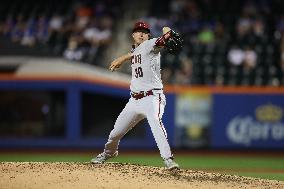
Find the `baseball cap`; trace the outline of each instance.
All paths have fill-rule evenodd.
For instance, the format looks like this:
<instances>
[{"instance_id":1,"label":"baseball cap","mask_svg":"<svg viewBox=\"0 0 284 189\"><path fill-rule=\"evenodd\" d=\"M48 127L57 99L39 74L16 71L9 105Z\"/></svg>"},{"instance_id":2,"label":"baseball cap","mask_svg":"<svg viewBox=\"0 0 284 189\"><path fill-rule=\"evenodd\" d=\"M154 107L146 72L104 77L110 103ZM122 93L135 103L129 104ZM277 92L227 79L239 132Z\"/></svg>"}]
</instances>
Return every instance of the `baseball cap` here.
<instances>
[{"instance_id":1,"label":"baseball cap","mask_svg":"<svg viewBox=\"0 0 284 189\"><path fill-rule=\"evenodd\" d=\"M150 28L149 24L143 21L139 21L135 23L133 29L132 28L132 33L133 33L138 30L146 30L149 34L150 32Z\"/></svg>"}]
</instances>

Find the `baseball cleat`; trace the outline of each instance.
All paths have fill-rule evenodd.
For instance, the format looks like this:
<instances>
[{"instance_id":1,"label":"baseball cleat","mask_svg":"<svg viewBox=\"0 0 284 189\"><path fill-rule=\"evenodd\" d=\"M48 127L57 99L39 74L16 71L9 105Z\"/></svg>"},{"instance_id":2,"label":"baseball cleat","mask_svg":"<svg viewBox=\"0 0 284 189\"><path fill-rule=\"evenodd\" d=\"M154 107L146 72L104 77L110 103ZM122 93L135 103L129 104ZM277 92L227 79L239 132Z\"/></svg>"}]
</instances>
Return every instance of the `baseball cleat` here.
<instances>
[{"instance_id":1,"label":"baseball cleat","mask_svg":"<svg viewBox=\"0 0 284 189\"><path fill-rule=\"evenodd\" d=\"M113 155L106 154L105 152L104 152L100 154L96 157L92 159L91 158L91 163L97 164L99 163L103 163L107 160L111 158L116 157L118 154L117 150Z\"/></svg>"},{"instance_id":2,"label":"baseball cleat","mask_svg":"<svg viewBox=\"0 0 284 189\"><path fill-rule=\"evenodd\" d=\"M179 165L174 161L173 160L172 158L167 158L169 159L164 159L164 163L167 169L171 170L175 169L179 169Z\"/></svg>"}]
</instances>

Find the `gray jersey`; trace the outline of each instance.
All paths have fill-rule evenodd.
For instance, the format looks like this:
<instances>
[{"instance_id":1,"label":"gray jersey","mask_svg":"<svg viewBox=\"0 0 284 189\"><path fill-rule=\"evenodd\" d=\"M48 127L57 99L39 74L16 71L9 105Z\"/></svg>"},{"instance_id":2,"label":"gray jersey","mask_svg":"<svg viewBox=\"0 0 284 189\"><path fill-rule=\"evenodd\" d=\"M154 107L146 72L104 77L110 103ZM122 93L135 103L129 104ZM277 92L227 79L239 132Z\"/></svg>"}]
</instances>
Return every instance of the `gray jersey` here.
<instances>
[{"instance_id":1,"label":"gray jersey","mask_svg":"<svg viewBox=\"0 0 284 189\"><path fill-rule=\"evenodd\" d=\"M119 115L116 121L113 129L110 134L103 153L99 155L91 162L102 162L106 161L102 158L102 154L109 155L107 159L116 156L118 152L118 148L121 138L138 123L145 118L147 119L161 155L165 162L172 161L173 156L167 139L167 134L162 121L164 110L166 104L165 97L161 90L154 90L152 94L141 98L135 98L131 97L125 107ZM161 88L163 87L161 79L160 68L160 52L154 52L154 47L156 39L153 39L142 42L137 48L133 49L131 62L132 72L132 78L130 88L133 92L147 91L156 88ZM176 163L172 165L168 163L165 165L169 168L179 167Z\"/></svg>"},{"instance_id":2,"label":"gray jersey","mask_svg":"<svg viewBox=\"0 0 284 189\"><path fill-rule=\"evenodd\" d=\"M160 64L160 56L161 58L160 52L154 52L155 40L156 42L157 38L153 38L142 43L137 47L133 49L131 62L132 72L132 77L131 81L130 90L135 92L146 91L156 88L163 88L162 79L161 81Z\"/></svg>"}]
</instances>

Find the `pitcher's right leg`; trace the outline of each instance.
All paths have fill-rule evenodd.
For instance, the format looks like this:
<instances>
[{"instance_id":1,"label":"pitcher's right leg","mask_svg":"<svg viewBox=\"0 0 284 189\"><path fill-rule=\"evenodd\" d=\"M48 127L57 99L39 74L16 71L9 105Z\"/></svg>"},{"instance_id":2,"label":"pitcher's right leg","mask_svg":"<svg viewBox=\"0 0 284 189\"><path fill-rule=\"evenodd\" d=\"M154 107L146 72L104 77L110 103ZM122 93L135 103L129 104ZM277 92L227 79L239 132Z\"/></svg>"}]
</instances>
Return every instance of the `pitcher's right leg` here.
<instances>
[{"instance_id":1,"label":"pitcher's right leg","mask_svg":"<svg viewBox=\"0 0 284 189\"><path fill-rule=\"evenodd\" d=\"M134 102L133 103L131 98L129 101L118 117L116 121L113 129L110 133L107 143L105 145L104 153L111 155L113 155L117 152L119 143L121 138L133 127L140 121L145 117L141 115L136 112L136 108Z\"/></svg>"}]
</instances>

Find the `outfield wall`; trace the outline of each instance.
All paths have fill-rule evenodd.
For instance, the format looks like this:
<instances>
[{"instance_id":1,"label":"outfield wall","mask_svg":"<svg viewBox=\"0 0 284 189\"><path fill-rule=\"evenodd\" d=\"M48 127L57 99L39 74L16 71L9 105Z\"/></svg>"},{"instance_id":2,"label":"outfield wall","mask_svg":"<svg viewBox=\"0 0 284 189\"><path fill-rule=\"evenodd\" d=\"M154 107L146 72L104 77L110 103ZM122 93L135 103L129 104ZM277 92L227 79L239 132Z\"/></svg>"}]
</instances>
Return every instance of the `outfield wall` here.
<instances>
[{"instance_id":1,"label":"outfield wall","mask_svg":"<svg viewBox=\"0 0 284 189\"><path fill-rule=\"evenodd\" d=\"M25 147L51 147L102 148L117 116L129 98L128 82L115 82L93 77L89 78L69 76L24 76L0 75L0 94L2 98L0 112L0 144L0 148ZM167 102L163 120L168 133L168 138L171 145L177 148L231 148L284 149L284 122L283 118L284 102L284 88L264 87L190 87L169 86L165 87ZM146 122L143 122L122 140L121 148L156 148L151 132Z\"/></svg>"},{"instance_id":2,"label":"outfield wall","mask_svg":"<svg viewBox=\"0 0 284 189\"><path fill-rule=\"evenodd\" d=\"M284 101L283 88L263 87L203 87L197 88L193 87L175 91L175 102L176 106L175 113L175 146L188 147L200 147L209 146L210 148L235 149L243 149L247 148L258 149L284 149L284 121L283 117Z\"/></svg>"}]
</instances>

